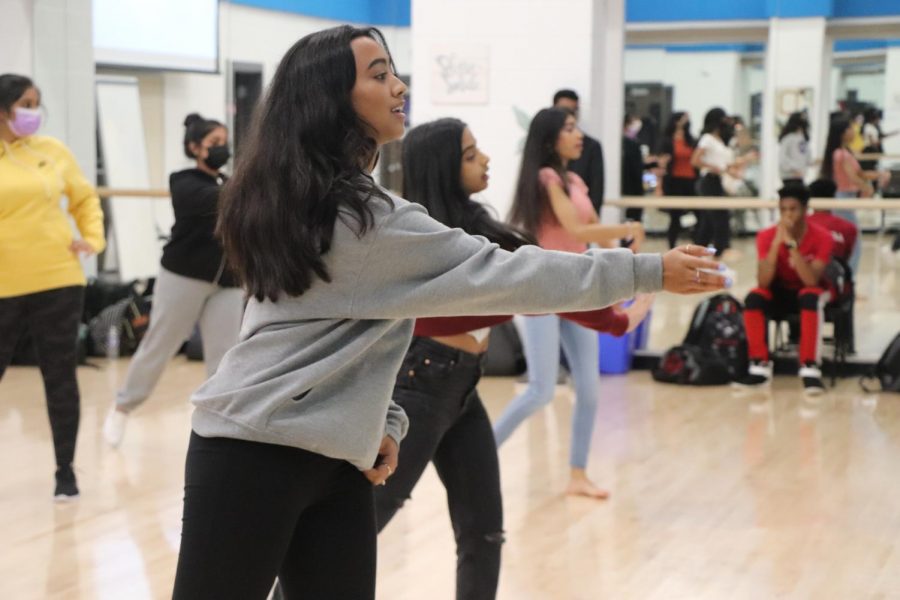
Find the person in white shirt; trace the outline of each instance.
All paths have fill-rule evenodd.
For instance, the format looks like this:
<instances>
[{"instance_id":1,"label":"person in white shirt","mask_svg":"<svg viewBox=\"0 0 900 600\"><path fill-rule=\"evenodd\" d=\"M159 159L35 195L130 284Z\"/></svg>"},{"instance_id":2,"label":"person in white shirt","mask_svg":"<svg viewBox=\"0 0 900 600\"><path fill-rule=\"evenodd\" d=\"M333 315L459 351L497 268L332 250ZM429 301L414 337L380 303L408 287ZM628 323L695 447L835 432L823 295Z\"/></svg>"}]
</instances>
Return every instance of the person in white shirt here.
<instances>
[{"instance_id":1,"label":"person in white shirt","mask_svg":"<svg viewBox=\"0 0 900 600\"><path fill-rule=\"evenodd\" d=\"M736 163L733 151L727 146L734 133L733 124L723 109L716 107L706 113L701 137L692 157L692 164L700 170L701 177L698 181L698 195L722 197L727 195L722 186L722 175ZM726 210L704 210L697 212L698 222L695 229L694 240L696 244L706 246L712 243L715 247L717 256L721 256L730 246L730 212Z\"/></svg>"},{"instance_id":2,"label":"person in white shirt","mask_svg":"<svg viewBox=\"0 0 900 600\"><path fill-rule=\"evenodd\" d=\"M782 129L779 139L779 173L784 185L803 184L807 169L814 164L809 143L809 127L808 118L805 111L793 112Z\"/></svg>"}]
</instances>

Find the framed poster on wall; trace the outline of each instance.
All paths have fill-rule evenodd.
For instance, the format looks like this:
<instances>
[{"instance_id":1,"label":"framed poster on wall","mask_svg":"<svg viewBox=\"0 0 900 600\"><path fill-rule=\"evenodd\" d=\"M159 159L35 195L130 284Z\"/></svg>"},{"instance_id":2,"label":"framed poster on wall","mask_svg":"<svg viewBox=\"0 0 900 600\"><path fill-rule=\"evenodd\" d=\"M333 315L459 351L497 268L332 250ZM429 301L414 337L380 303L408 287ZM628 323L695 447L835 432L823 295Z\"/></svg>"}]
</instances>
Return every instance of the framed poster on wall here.
<instances>
[{"instance_id":1,"label":"framed poster on wall","mask_svg":"<svg viewBox=\"0 0 900 600\"><path fill-rule=\"evenodd\" d=\"M433 104L459 104L480 105L487 104L489 99L489 48L485 45L467 45L458 47L448 46L437 46L432 49L431 66L431 93Z\"/></svg>"}]
</instances>

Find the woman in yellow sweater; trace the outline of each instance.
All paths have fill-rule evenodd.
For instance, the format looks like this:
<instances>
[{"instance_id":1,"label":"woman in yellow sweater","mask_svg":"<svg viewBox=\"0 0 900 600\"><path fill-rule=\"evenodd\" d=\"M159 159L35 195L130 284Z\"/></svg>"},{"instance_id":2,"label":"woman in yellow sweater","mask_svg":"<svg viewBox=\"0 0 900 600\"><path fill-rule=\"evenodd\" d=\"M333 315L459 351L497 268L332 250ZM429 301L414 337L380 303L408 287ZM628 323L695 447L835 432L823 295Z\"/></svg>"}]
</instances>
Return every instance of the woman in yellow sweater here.
<instances>
[{"instance_id":1,"label":"woman in yellow sweater","mask_svg":"<svg viewBox=\"0 0 900 600\"><path fill-rule=\"evenodd\" d=\"M54 498L58 501L74 500L79 494L72 465L79 422L79 392L76 377L76 338L82 310L85 279L79 258L101 252L105 245L103 217L95 190L84 177L70 151L57 139L34 135L41 124L40 92L27 77L4 73L0 78L0 238L0 379L8 365L18 338L27 329L32 336L44 384L57 464ZM62 195L68 198L68 212L73 217L81 236L76 237L61 206Z\"/></svg>"}]
</instances>

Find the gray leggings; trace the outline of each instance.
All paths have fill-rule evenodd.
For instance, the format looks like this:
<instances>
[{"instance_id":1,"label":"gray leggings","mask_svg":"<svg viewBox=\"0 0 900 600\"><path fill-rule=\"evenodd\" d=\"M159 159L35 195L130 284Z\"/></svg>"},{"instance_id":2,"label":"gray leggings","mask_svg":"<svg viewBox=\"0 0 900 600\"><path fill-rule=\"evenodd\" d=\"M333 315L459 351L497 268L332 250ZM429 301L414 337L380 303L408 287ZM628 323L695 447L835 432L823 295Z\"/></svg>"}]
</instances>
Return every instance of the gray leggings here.
<instances>
[{"instance_id":1,"label":"gray leggings","mask_svg":"<svg viewBox=\"0 0 900 600\"><path fill-rule=\"evenodd\" d=\"M116 404L128 413L144 402L154 389L166 365L190 335L199 319L207 376L214 373L223 355L237 342L244 308L244 294L241 288L225 288L202 280L181 276L161 268L154 289L149 328L131 361L124 384L117 394Z\"/></svg>"}]
</instances>

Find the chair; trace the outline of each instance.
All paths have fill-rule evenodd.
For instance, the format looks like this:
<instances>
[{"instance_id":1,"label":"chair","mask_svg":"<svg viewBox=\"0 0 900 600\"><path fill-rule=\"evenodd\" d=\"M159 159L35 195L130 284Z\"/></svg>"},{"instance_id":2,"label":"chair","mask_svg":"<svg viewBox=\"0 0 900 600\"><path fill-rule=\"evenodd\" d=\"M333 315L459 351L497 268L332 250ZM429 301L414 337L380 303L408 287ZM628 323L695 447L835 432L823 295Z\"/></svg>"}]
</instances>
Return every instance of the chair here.
<instances>
[{"instance_id":1,"label":"chair","mask_svg":"<svg viewBox=\"0 0 900 600\"><path fill-rule=\"evenodd\" d=\"M848 355L855 353L854 320L855 287L851 268L844 258L834 256L826 267L823 277L823 286L830 295L830 299L824 308L824 322L833 324L832 337L823 337L823 342L834 346L834 355L830 374L831 385L835 386L838 375L845 371ZM774 351L778 353L790 352L789 344L796 344L799 338L799 314L791 314L773 315L771 321L775 324ZM783 323L787 323L789 330L788 338L784 340Z\"/></svg>"}]
</instances>

